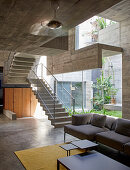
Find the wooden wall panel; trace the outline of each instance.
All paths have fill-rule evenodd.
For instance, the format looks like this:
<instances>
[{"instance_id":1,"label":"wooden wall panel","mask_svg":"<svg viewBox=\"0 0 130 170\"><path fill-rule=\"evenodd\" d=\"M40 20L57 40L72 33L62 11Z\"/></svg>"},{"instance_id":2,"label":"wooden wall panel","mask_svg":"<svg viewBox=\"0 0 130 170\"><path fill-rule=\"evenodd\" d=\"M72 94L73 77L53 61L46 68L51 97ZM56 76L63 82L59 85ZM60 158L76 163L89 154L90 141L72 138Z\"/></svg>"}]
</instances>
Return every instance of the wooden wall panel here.
<instances>
[{"instance_id":1,"label":"wooden wall panel","mask_svg":"<svg viewBox=\"0 0 130 170\"><path fill-rule=\"evenodd\" d=\"M17 117L17 118L21 118L22 117L23 109L23 92L22 88L14 88L14 112L16 113Z\"/></svg>"},{"instance_id":2,"label":"wooden wall panel","mask_svg":"<svg viewBox=\"0 0 130 170\"><path fill-rule=\"evenodd\" d=\"M25 117L29 117L34 116L35 110L36 110L37 102L38 102L31 88L5 88L4 91L4 108L5 110L9 110L15 113L16 113L17 118Z\"/></svg>"},{"instance_id":3,"label":"wooden wall panel","mask_svg":"<svg viewBox=\"0 0 130 170\"><path fill-rule=\"evenodd\" d=\"M36 98L35 94L34 96L34 91L33 93L31 89L31 116L35 116L34 115L38 101Z\"/></svg>"},{"instance_id":4,"label":"wooden wall panel","mask_svg":"<svg viewBox=\"0 0 130 170\"><path fill-rule=\"evenodd\" d=\"M13 107L14 103L13 105L14 99L14 89L13 88L9 88L8 91L8 99L9 97L8 102L9 100L8 105L8 110L13 111Z\"/></svg>"},{"instance_id":5,"label":"wooden wall panel","mask_svg":"<svg viewBox=\"0 0 130 170\"><path fill-rule=\"evenodd\" d=\"M4 109L8 110L13 111L13 88L5 88L4 91Z\"/></svg>"},{"instance_id":6,"label":"wooden wall panel","mask_svg":"<svg viewBox=\"0 0 130 170\"><path fill-rule=\"evenodd\" d=\"M31 115L31 110L30 112L31 108L31 89L29 88L23 88L23 110L22 117L30 117Z\"/></svg>"},{"instance_id":7,"label":"wooden wall panel","mask_svg":"<svg viewBox=\"0 0 130 170\"><path fill-rule=\"evenodd\" d=\"M4 90L4 109L8 110L8 91L6 87Z\"/></svg>"}]
</instances>

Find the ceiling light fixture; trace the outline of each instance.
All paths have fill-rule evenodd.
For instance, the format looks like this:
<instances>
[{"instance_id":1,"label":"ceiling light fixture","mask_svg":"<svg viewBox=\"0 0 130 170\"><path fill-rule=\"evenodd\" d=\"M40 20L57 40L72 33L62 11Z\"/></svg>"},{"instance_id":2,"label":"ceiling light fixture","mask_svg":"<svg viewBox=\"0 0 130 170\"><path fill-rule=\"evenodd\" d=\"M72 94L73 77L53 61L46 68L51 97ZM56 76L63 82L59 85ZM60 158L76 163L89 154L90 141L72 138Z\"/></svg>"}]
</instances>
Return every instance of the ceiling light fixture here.
<instances>
[{"instance_id":1,"label":"ceiling light fixture","mask_svg":"<svg viewBox=\"0 0 130 170\"><path fill-rule=\"evenodd\" d=\"M62 23L59 21L57 19L56 14L57 16L57 11L59 8L59 0L51 0L51 8L52 8L54 12L54 16L52 20L51 20L45 25L51 29L58 29L62 27Z\"/></svg>"},{"instance_id":2,"label":"ceiling light fixture","mask_svg":"<svg viewBox=\"0 0 130 170\"><path fill-rule=\"evenodd\" d=\"M49 21L50 22L46 25L51 29L58 29L62 27L62 23L56 20L53 20Z\"/></svg>"}]
</instances>

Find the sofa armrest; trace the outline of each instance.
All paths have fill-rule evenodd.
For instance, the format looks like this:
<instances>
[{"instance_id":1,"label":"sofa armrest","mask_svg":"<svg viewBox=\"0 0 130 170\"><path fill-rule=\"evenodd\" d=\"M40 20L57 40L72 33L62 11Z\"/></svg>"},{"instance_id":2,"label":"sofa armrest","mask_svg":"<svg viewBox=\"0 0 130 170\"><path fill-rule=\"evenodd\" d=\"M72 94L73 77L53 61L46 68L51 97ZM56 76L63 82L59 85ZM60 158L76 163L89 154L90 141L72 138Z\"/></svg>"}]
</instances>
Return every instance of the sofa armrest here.
<instances>
[{"instance_id":1,"label":"sofa armrest","mask_svg":"<svg viewBox=\"0 0 130 170\"><path fill-rule=\"evenodd\" d=\"M91 119L93 115L91 114L87 114L89 113L85 114L78 114L72 115L72 125L76 125L77 126L82 125L89 124Z\"/></svg>"}]
</instances>

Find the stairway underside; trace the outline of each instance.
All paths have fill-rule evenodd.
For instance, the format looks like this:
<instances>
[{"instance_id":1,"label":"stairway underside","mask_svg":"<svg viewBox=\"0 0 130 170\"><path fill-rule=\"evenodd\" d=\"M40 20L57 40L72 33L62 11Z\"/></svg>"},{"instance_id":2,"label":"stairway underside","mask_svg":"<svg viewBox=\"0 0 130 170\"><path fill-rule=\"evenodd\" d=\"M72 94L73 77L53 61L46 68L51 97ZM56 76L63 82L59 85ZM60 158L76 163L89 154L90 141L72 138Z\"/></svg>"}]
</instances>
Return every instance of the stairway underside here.
<instances>
[{"instance_id":1,"label":"stairway underside","mask_svg":"<svg viewBox=\"0 0 130 170\"><path fill-rule=\"evenodd\" d=\"M15 56L10 67L10 69L6 79L6 84L28 84L27 77L29 73L29 72L31 69L35 62L35 58L29 58L25 57Z\"/></svg>"}]
</instances>

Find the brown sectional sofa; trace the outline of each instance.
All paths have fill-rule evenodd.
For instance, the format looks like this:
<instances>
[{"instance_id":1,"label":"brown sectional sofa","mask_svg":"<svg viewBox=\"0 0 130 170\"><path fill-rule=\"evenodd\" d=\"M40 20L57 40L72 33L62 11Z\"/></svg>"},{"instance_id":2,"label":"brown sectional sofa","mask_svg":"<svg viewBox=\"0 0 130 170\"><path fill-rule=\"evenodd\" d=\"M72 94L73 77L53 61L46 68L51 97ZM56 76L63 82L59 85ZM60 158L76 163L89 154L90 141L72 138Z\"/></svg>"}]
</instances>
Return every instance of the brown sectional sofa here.
<instances>
[{"instance_id":1,"label":"brown sectional sofa","mask_svg":"<svg viewBox=\"0 0 130 170\"><path fill-rule=\"evenodd\" d=\"M124 152L129 155L130 155L130 142L129 142L125 144L124 147Z\"/></svg>"},{"instance_id":2,"label":"brown sectional sofa","mask_svg":"<svg viewBox=\"0 0 130 170\"><path fill-rule=\"evenodd\" d=\"M70 125L65 125L64 128L64 142L65 140L65 134L67 133L80 139L87 139L89 140L98 142L113 148L123 152L129 155L130 155L130 120L122 119L118 119L108 116L96 114L89 113L91 114L72 115L72 124Z\"/></svg>"}]
</instances>

